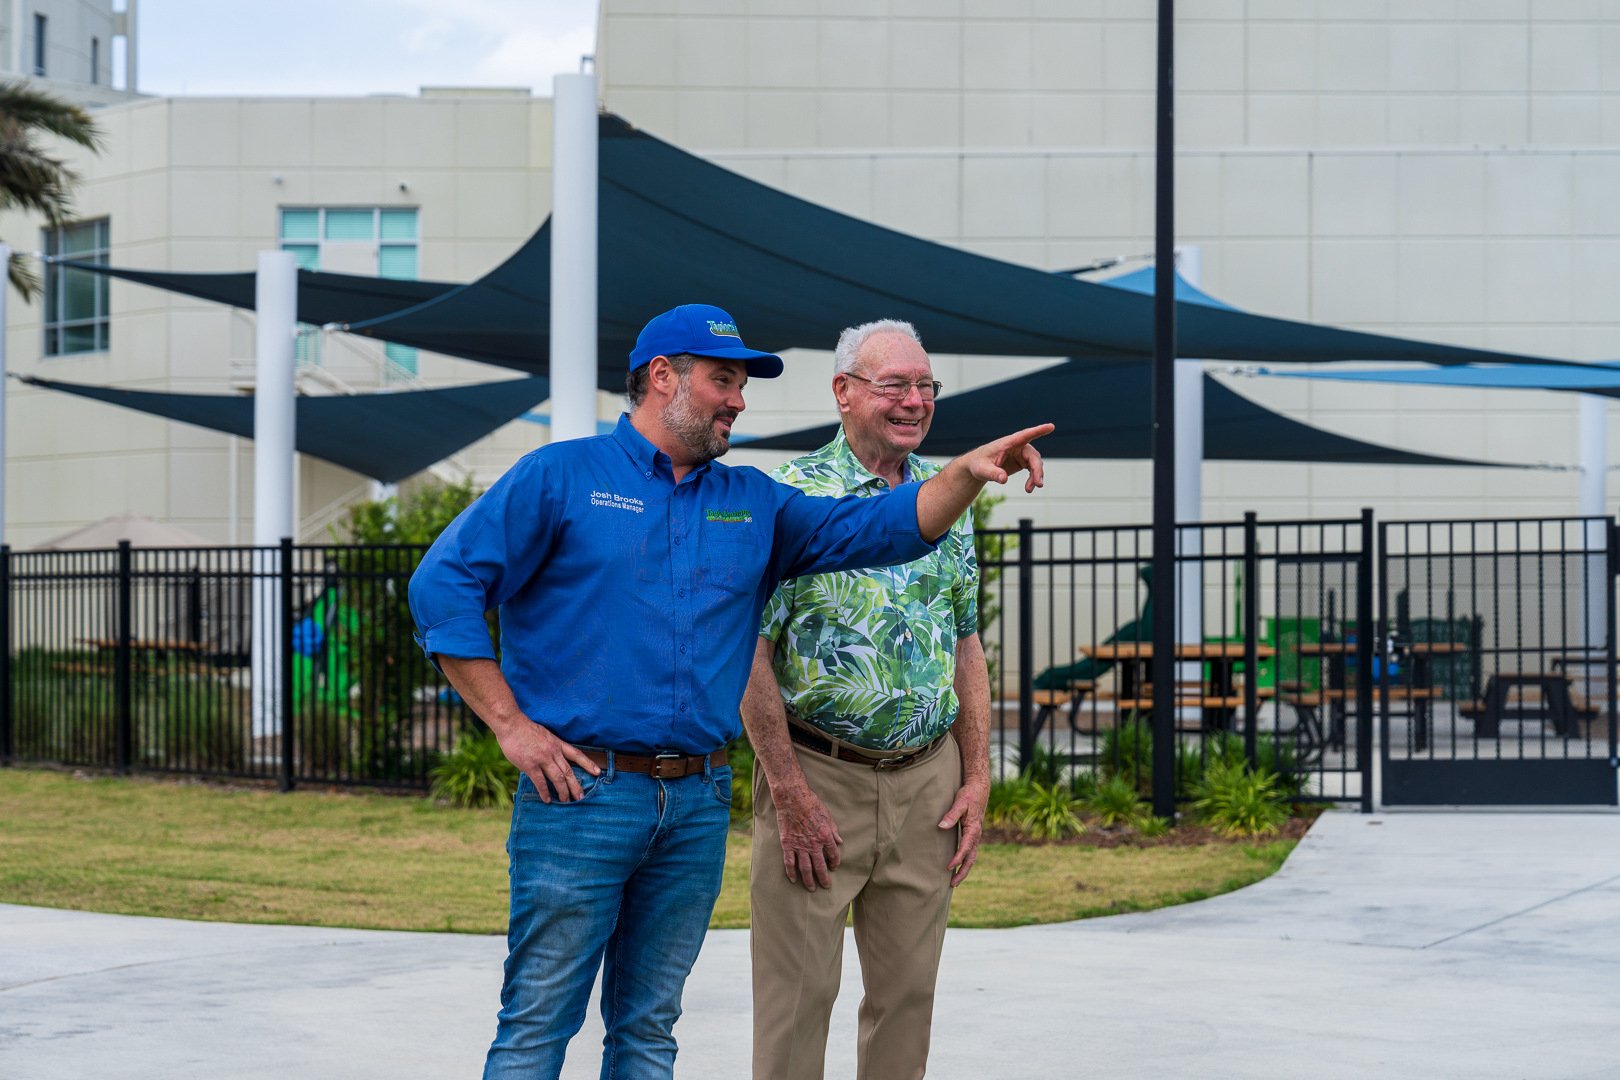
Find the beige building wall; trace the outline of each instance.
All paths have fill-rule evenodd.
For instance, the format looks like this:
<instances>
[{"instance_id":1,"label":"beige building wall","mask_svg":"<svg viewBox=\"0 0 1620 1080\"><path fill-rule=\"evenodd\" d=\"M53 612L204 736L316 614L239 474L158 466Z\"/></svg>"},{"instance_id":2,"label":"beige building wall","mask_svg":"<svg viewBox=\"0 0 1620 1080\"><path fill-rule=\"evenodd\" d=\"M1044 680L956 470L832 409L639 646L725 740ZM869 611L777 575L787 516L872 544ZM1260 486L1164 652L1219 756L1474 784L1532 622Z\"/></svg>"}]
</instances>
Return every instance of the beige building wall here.
<instances>
[{"instance_id":1,"label":"beige building wall","mask_svg":"<svg viewBox=\"0 0 1620 1080\"><path fill-rule=\"evenodd\" d=\"M1582 359L1620 358L1620 209L1620 10L1594 0L1185 0L1178 4L1178 241L1201 248L1203 287L1221 299L1260 313L1434 340ZM653 133L755 179L868 220L1025 265L1056 269L1152 251L1154 3L1144 0L605 0L598 57L606 106ZM1304 422L1400 448L1496 461L1574 464L1577 402L1568 395L1312 384L1218 375L1239 392ZM1211 463L1204 468L1206 518L1353 514L1363 505L1397 518L1575 513L1575 472ZM1043 523L1145 521L1151 504L1147 464L1056 462L1046 495L1002 508L1001 519L1029 512ZM778 386L756 384L744 426L768 431L828 419L830 359L808 354ZM937 357L941 378L960 388L999 377L1005 364ZM1620 431L1611 431L1611 458L1620 458Z\"/></svg>"},{"instance_id":2,"label":"beige building wall","mask_svg":"<svg viewBox=\"0 0 1620 1080\"><path fill-rule=\"evenodd\" d=\"M72 165L85 177L77 202L82 219L108 218L113 265L192 271L252 271L259 251L278 247L278 207L413 207L418 209L420 277L455 282L472 280L507 258L545 219L550 201L550 101L522 95L438 93L426 96L343 99L147 99L98 111L108 144L100 157L71 152ZM172 522L221 542L252 537L252 444L206 430L12 383L8 393L7 541L19 550L111 513L134 511ZM7 342L9 370L73 382L194 393L239 393L250 387L254 341L253 314L114 280L110 291L111 335L107 352L44 358L40 302L26 305L12 292ZM298 470L300 539L324 540L346 502L372 493L369 480L335 466L304 457ZM321 343L322 371L300 375L306 394L383 386L382 347L370 341L326 333ZM442 472L490 481L522 453L545 439L546 427L517 421L446 462ZM423 386L497 380L517 373L424 353L419 360ZM40 221L17 214L0 215L0 235L23 252L40 247Z\"/></svg>"},{"instance_id":3,"label":"beige building wall","mask_svg":"<svg viewBox=\"0 0 1620 1080\"><path fill-rule=\"evenodd\" d=\"M136 0L126 0L127 11L115 11L111 0L0 0L0 74L8 78L20 77L62 99L88 106L102 106L134 98L138 51L134 46L134 25L138 20ZM115 88L115 48L126 58ZM40 25L36 16L44 17L43 39L37 32Z\"/></svg>"}]
</instances>

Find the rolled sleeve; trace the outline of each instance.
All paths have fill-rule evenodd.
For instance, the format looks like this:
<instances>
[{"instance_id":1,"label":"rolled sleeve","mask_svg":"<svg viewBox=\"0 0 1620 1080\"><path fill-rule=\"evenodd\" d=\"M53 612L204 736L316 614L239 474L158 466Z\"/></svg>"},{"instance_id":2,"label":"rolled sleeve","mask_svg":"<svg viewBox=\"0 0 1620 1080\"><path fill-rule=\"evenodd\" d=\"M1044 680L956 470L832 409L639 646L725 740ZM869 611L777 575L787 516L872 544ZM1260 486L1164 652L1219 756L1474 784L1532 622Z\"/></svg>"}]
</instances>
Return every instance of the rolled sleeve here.
<instances>
[{"instance_id":1,"label":"rolled sleeve","mask_svg":"<svg viewBox=\"0 0 1620 1080\"><path fill-rule=\"evenodd\" d=\"M436 654L472 659L495 659L495 652L484 614L505 602L548 554L553 524L544 465L538 453L528 455L451 523L429 549L409 582L408 599L418 642L430 658Z\"/></svg>"}]
</instances>

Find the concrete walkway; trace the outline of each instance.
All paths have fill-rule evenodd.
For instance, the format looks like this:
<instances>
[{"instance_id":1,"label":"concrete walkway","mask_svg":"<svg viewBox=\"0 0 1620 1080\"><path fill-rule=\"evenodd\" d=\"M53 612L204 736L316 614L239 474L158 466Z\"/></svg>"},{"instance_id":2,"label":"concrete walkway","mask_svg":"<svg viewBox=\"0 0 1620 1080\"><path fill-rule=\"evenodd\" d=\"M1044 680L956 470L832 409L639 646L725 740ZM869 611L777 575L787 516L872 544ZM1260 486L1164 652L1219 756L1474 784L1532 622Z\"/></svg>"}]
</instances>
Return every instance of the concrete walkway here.
<instances>
[{"instance_id":1,"label":"concrete walkway","mask_svg":"<svg viewBox=\"0 0 1620 1080\"><path fill-rule=\"evenodd\" d=\"M929 1077L956 1080L1011 1077L1206 1078L1608 1078L1620 1075L1620 814L1356 814L1326 814L1277 876L1239 893L1154 913L1003 931L950 931ZM295 1077L299 1080L436 1080L477 1075L497 1001L504 941L479 937L230 925L119 917L0 905L0 1077L15 1080ZM742 1079L750 1071L747 933L714 932L687 988L680 1075ZM835 1018L828 1076L853 1077L854 992L848 992ZM589 1026L577 1040L565 1077L596 1077L600 1026ZM858 988L851 946L845 986Z\"/></svg>"}]
</instances>

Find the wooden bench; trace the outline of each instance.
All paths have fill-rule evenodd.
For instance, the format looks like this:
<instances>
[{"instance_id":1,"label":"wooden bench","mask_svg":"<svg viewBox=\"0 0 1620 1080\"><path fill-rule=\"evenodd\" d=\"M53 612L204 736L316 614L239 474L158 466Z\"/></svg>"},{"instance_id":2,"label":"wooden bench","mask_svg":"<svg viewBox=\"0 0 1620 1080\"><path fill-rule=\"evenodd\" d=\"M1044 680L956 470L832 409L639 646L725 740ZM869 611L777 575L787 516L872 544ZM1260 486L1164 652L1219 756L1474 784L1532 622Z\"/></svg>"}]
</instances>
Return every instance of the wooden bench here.
<instances>
[{"instance_id":1,"label":"wooden bench","mask_svg":"<svg viewBox=\"0 0 1620 1080\"><path fill-rule=\"evenodd\" d=\"M1070 727L1078 733L1078 716L1081 706L1088 695L1094 695L1097 682L1090 680L1077 680L1060 689L1032 690L1032 701L1036 708L1033 724L1033 734L1037 736L1060 709L1066 709Z\"/></svg>"},{"instance_id":2,"label":"wooden bench","mask_svg":"<svg viewBox=\"0 0 1620 1080\"><path fill-rule=\"evenodd\" d=\"M113 677L115 673L113 668L96 664L80 662L53 662L50 667L55 672L74 675L87 675L103 677Z\"/></svg>"},{"instance_id":3,"label":"wooden bench","mask_svg":"<svg viewBox=\"0 0 1620 1080\"><path fill-rule=\"evenodd\" d=\"M1312 691L1285 692L1279 695L1279 701L1292 706L1305 706L1318 707L1329 702L1354 702L1358 693L1353 689L1325 689ZM1388 692L1389 700L1396 701L1436 700L1443 696L1443 689L1435 687L1389 687ZM1385 691L1381 688L1375 687L1372 695L1375 700L1380 699Z\"/></svg>"}]
</instances>

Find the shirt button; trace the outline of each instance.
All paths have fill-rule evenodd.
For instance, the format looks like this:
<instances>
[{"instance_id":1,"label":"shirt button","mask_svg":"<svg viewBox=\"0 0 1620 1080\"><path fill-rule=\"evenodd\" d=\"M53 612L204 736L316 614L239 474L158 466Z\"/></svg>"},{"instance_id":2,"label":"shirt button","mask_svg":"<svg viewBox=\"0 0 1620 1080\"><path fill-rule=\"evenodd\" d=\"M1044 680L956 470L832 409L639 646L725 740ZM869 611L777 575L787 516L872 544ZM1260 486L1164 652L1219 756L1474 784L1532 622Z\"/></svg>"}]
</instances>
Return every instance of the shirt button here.
<instances>
[{"instance_id":1,"label":"shirt button","mask_svg":"<svg viewBox=\"0 0 1620 1080\"><path fill-rule=\"evenodd\" d=\"M686 594L686 590L683 588L678 590L678 596L683 598Z\"/></svg>"},{"instance_id":2,"label":"shirt button","mask_svg":"<svg viewBox=\"0 0 1620 1080\"><path fill-rule=\"evenodd\" d=\"M681 645L679 651L683 655L687 653L687 648L685 645Z\"/></svg>"},{"instance_id":3,"label":"shirt button","mask_svg":"<svg viewBox=\"0 0 1620 1080\"><path fill-rule=\"evenodd\" d=\"M673 541L674 544L678 546L682 543L682 538L676 537Z\"/></svg>"},{"instance_id":4,"label":"shirt button","mask_svg":"<svg viewBox=\"0 0 1620 1080\"><path fill-rule=\"evenodd\" d=\"M646 479L650 479L653 475L651 471L647 471L643 474Z\"/></svg>"},{"instance_id":5,"label":"shirt button","mask_svg":"<svg viewBox=\"0 0 1620 1080\"><path fill-rule=\"evenodd\" d=\"M679 706L679 711L684 712L687 710L687 704L683 701Z\"/></svg>"}]
</instances>

